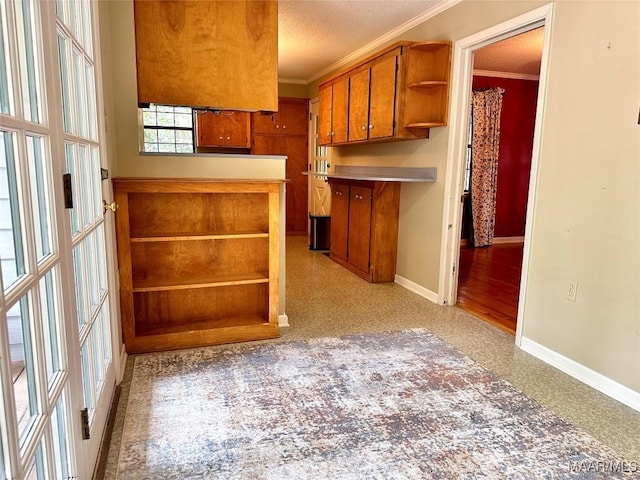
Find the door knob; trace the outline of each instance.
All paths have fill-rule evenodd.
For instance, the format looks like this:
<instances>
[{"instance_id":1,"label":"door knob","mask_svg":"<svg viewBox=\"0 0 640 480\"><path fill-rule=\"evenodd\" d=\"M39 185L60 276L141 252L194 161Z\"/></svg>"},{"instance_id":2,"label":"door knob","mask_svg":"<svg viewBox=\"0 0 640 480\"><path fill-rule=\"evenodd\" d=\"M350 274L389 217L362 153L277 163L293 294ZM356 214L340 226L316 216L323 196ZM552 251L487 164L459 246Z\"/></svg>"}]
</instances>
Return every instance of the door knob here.
<instances>
[{"instance_id":1,"label":"door knob","mask_svg":"<svg viewBox=\"0 0 640 480\"><path fill-rule=\"evenodd\" d=\"M103 202L103 215L104 213L105 215L107 211L117 212L115 211L119 208L116 202L114 201L110 203L107 203L104 199Z\"/></svg>"}]
</instances>

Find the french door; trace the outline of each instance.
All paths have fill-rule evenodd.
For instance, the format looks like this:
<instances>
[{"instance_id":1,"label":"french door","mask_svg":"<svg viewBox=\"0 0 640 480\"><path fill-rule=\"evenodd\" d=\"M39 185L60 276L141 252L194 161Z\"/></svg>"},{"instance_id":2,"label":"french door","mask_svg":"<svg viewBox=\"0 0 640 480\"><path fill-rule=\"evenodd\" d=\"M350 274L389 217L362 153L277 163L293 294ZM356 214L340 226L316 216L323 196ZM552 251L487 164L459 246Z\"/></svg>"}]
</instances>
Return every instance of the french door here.
<instances>
[{"instance_id":1,"label":"french door","mask_svg":"<svg viewBox=\"0 0 640 480\"><path fill-rule=\"evenodd\" d=\"M99 71L95 3L87 1L0 0L0 368L2 401L0 405L0 478L25 479L90 479L114 386L111 302L102 200L101 170L103 129L98 114L102 110L96 81ZM69 181L70 190L63 188L63 174Z\"/></svg>"}]
</instances>

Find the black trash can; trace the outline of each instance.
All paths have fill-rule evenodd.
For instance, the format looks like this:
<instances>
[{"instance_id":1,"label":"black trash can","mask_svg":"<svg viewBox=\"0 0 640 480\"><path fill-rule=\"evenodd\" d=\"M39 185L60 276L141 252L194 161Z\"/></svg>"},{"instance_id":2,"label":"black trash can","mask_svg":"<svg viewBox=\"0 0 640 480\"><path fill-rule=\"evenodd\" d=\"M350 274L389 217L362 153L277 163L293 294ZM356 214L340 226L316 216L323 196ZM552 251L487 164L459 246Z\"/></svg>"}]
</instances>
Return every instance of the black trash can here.
<instances>
[{"instance_id":1,"label":"black trash can","mask_svg":"<svg viewBox=\"0 0 640 480\"><path fill-rule=\"evenodd\" d=\"M330 216L320 216L309 214L310 222L310 231L309 250L330 250Z\"/></svg>"}]
</instances>

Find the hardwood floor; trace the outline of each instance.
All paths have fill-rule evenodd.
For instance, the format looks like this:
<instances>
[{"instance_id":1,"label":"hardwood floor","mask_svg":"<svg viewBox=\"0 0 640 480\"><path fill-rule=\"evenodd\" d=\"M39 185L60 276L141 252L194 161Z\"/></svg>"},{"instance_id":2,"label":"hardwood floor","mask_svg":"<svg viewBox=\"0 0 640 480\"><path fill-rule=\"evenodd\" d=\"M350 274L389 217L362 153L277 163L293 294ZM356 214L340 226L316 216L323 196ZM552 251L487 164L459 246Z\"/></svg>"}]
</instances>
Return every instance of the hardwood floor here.
<instances>
[{"instance_id":1,"label":"hardwood floor","mask_svg":"<svg viewBox=\"0 0 640 480\"><path fill-rule=\"evenodd\" d=\"M462 248L460 252L457 306L505 330L515 334L523 249L523 244L497 244L489 247L479 248Z\"/></svg>"}]
</instances>

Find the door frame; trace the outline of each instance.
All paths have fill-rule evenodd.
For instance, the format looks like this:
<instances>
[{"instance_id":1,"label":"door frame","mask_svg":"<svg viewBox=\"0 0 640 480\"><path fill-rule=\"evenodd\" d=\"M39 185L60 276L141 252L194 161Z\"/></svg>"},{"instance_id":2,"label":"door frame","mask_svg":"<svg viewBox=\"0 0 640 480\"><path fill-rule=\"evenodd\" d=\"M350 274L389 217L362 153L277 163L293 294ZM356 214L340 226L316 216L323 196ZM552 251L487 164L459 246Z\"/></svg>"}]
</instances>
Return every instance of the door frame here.
<instances>
[{"instance_id":1,"label":"door frame","mask_svg":"<svg viewBox=\"0 0 640 480\"><path fill-rule=\"evenodd\" d=\"M554 5L550 3L469 36L456 41L454 45L450 116L447 161L445 180L445 197L442 229L438 304L455 305L457 295L458 281L460 241L462 221L462 199L467 144L469 107L473 74L473 51L544 25L544 35L534 131L533 146L526 215L523 257L515 342L519 347L522 340L531 244L535 214L542 129L546 102L548 67Z\"/></svg>"}]
</instances>

